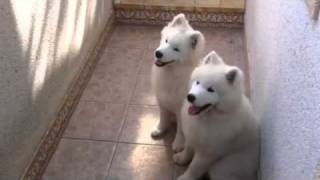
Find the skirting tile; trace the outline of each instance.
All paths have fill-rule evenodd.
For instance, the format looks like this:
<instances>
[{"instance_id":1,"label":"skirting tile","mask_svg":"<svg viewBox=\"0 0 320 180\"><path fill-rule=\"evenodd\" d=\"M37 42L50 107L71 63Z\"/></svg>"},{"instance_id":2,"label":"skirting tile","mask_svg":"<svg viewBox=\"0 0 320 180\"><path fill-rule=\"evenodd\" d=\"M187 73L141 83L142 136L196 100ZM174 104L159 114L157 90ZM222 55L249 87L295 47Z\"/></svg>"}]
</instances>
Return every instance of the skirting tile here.
<instances>
[{"instance_id":1,"label":"skirting tile","mask_svg":"<svg viewBox=\"0 0 320 180\"><path fill-rule=\"evenodd\" d=\"M27 168L21 179L28 180L32 180L41 179L42 176L61 139L63 133L67 125L72 114L80 99L82 93L90 77L94 70L101 51L104 47L107 39L112 28L114 21L114 15L112 15L109 20L105 28L97 45L89 55L86 62L79 73L76 77L71 84L70 88L66 92L64 100L58 111L56 118L50 128L45 134L39 145L31 162Z\"/></svg>"},{"instance_id":2,"label":"skirting tile","mask_svg":"<svg viewBox=\"0 0 320 180\"><path fill-rule=\"evenodd\" d=\"M127 9L125 10L121 9L117 9L115 13L116 21L124 23L133 24L138 24L159 25L163 25L167 24L167 22L171 21L173 17L179 13L184 13L191 24L195 26L206 27L238 27L242 28L244 21L244 13L228 12L202 12L180 11L158 10L132 10Z\"/></svg>"}]
</instances>

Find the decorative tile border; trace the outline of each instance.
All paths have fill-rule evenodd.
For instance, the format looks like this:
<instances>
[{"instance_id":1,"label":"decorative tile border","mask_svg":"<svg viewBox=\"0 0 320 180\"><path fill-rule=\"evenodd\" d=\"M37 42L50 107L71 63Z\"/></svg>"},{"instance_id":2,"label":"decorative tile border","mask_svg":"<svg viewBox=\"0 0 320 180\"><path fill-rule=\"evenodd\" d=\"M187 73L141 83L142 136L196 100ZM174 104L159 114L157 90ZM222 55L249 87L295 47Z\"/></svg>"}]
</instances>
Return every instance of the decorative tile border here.
<instances>
[{"instance_id":1,"label":"decorative tile border","mask_svg":"<svg viewBox=\"0 0 320 180\"><path fill-rule=\"evenodd\" d=\"M94 70L100 55L101 49L103 49L105 46L113 25L114 21L114 14L109 19L105 28L102 33L101 37L98 42L96 46L88 56L87 61L83 66L72 82L69 88L66 93L62 104L59 108L56 118L51 127L45 134L34 156L32 161L26 170L21 179L26 180L40 180L51 158L56 150L65 129L68 124L69 120L79 101L83 91L85 88Z\"/></svg>"},{"instance_id":2,"label":"decorative tile border","mask_svg":"<svg viewBox=\"0 0 320 180\"><path fill-rule=\"evenodd\" d=\"M115 14L116 20L123 23L134 24L139 24L160 25L164 25L171 20L176 14L180 13L184 13L188 19L191 24L196 26L215 27L238 27L242 28L244 21L244 13L230 12L201 12L183 11L161 10L142 10L136 9L138 10L130 9L116 9Z\"/></svg>"}]
</instances>

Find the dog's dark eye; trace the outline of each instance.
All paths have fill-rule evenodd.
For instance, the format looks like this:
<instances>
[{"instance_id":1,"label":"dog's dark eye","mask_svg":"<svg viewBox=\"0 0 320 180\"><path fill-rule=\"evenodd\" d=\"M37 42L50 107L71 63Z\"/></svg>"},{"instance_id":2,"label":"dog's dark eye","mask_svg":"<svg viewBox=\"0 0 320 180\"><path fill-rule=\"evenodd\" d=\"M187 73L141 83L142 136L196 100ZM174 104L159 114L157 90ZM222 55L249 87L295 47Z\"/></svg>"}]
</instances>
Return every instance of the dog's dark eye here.
<instances>
[{"instance_id":1,"label":"dog's dark eye","mask_svg":"<svg viewBox=\"0 0 320 180\"><path fill-rule=\"evenodd\" d=\"M210 88L207 89L208 92L215 92L215 90L214 89L210 87Z\"/></svg>"},{"instance_id":2,"label":"dog's dark eye","mask_svg":"<svg viewBox=\"0 0 320 180\"><path fill-rule=\"evenodd\" d=\"M174 51L178 52L181 51L177 48L173 48Z\"/></svg>"},{"instance_id":3,"label":"dog's dark eye","mask_svg":"<svg viewBox=\"0 0 320 180\"><path fill-rule=\"evenodd\" d=\"M168 39L166 39L165 42L168 43Z\"/></svg>"},{"instance_id":4,"label":"dog's dark eye","mask_svg":"<svg viewBox=\"0 0 320 180\"><path fill-rule=\"evenodd\" d=\"M199 81L196 81L197 86L199 83Z\"/></svg>"}]
</instances>

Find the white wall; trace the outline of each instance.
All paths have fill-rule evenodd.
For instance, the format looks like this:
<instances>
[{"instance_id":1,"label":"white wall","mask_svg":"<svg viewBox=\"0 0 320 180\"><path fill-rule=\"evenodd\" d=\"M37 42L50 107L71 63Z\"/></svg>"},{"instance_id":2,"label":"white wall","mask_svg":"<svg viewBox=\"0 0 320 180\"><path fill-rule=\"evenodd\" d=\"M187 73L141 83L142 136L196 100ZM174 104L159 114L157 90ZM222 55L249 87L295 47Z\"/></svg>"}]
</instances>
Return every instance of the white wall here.
<instances>
[{"instance_id":1,"label":"white wall","mask_svg":"<svg viewBox=\"0 0 320 180\"><path fill-rule=\"evenodd\" d=\"M262 159L261 166L263 180L313 180L315 176L318 162L320 164L320 22L314 23L311 19L304 0L247 0L246 25L247 48L250 67L250 72L252 87L251 91L254 107L262 122Z\"/></svg>"},{"instance_id":2,"label":"white wall","mask_svg":"<svg viewBox=\"0 0 320 180\"><path fill-rule=\"evenodd\" d=\"M30 160L44 133L48 128L49 124L51 124L58 106L62 102L62 98L69 84L76 73L83 64L87 55L95 45L112 11L112 4L110 0L2 0L0 2L0 179L4 179L13 180L19 177Z\"/></svg>"}]
</instances>

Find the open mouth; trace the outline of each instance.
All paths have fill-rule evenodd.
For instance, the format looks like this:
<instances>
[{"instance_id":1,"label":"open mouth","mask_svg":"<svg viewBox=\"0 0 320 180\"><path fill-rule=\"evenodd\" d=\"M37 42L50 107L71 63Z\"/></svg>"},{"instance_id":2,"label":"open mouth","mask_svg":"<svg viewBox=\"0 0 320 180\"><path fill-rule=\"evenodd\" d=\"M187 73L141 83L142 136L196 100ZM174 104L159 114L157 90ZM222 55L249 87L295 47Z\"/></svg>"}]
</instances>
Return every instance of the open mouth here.
<instances>
[{"instance_id":1,"label":"open mouth","mask_svg":"<svg viewBox=\"0 0 320 180\"><path fill-rule=\"evenodd\" d=\"M212 105L210 104L208 104L201 107L198 107L192 104L191 104L188 109L188 113L191 115L197 115L206 109L210 106Z\"/></svg>"},{"instance_id":2,"label":"open mouth","mask_svg":"<svg viewBox=\"0 0 320 180\"><path fill-rule=\"evenodd\" d=\"M166 65L170 64L174 62L174 60L167 62L161 62L160 60L156 60L155 63L156 66L161 67L162 67Z\"/></svg>"}]
</instances>

